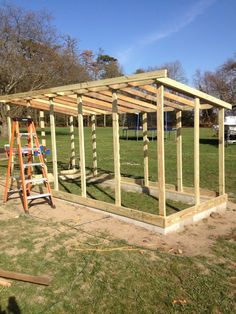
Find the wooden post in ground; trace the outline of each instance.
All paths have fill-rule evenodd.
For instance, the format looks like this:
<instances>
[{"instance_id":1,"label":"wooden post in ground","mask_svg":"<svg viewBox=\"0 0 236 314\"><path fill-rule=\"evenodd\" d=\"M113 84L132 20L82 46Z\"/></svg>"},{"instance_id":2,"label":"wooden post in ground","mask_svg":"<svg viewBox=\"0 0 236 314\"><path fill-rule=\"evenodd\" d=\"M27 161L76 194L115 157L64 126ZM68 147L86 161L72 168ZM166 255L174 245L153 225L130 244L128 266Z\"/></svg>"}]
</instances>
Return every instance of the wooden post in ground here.
<instances>
[{"instance_id":1,"label":"wooden post in ground","mask_svg":"<svg viewBox=\"0 0 236 314\"><path fill-rule=\"evenodd\" d=\"M78 118L79 138L79 144L80 160L80 164L81 184L81 195L84 197L86 197L86 178L85 159L85 154L84 139L84 135L83 116L83 108L82 97L81 95L77 95L78 114Z\"/></svg>"},{"instance_id":2,"label":"wooden post in ground","mask_svg":"<svg viewBox=\"0 0 236 314\"><path fill-rule=\"evenodd\" d=\"M70 134L71 151L71 157L70 162L72 170L76 171L75 170L75 165L76 167L75 158L75 145L74 128L74 120L73 116L69 116L69 120Z\"/></svg>"},{"instance_id":3,"label":"wooden post in ground","mask_svg":"<svg viewBox=\"0 0 236 314\"><path fill-rule=\"evenodd\" d=\"M6 104L6 108L7 122L8 136L9 140L9 144L10 144L11 138L12 127L11 123L10 110L10 105L8 104Z\"/></svg>"},{"instance_id":4,"label":"wooden post in ground","mask_svg":"<svg viewBox=\"0 0 236 314\"><path fill-rule=\"evenodd\" d=\"M30 100L27 100L27 109L26 107L27 111L27 118L31 118L31 107Z\"/></svg>"},{"instance_id":5,"label":"wooden post in ground","mask_svg":"<svg viewBox=\"0 0 236 314\"><path fill-rule=\"evenodd\" d=\"M90 123L90 117L91 116L87 115L87 127L89 127Z\"/></svg>"},{"instance_id":6,"label":"wooden post in ground","mask_svg":"<svg viewBox=\"0 0 236 314\"><path fill-rule=\"evenodd\" d=\"M219 154L219 195L221 195L225 194L225 143L224 124L224 108L220 108L219 111L218 116L219 114L218 120L219 118Z\"/></svg>"},{"instance_id":7,"label":"wooden post in ground","mask_svg":"<svg viewBox=\"0 0 236 314\"><path fill-rule=\"evenodd\" d=\"M44 112L43 110L40 110L40 121L41 137L41 141L43 146L46 147L46 142L45 127Z\"/></svg>"},{"instance_id":8,"label":"wooden post in ground","mask_svg":"<svg viewBox=\"0 0 236 314\"><path fill-rule=\"evenodd\" d=\"M91 116L92 130L92 142L93 158L93 162L92 166L93 170L93 176L97 176L97 156L96 139L96 116L94 115Z\"/></svg>"},{"instance_id":9,"label":"wooden post in ground","mask_svg":"<svg viewBox=\"0 0 236 314\"><path fill-rule=\"evenodd\" d=\"M57 154L56 139L55 122L54 107L53 98L51 98L49 99L50 109L50 123L51 137L52 155L53 170L54 182L54 188L57 192L59 190L58 177L58 173L57 158Z\"/></svg>"},{"instance_id":10,"label":"wooden post in ground","mask_svg":"<svg viewBox=\"0 0 236 314\"><path fill-rule=\"evenodd\" d=\"M119 123L118 104L118 100L116 91L113 91L112 96L112 115L113 135L113 151L114 159L115 187L115 205L117 206L121 206L121 186L120 165L120 154L119 133Z\"/></svg>"},{"instance_id":11,"label":"wooden post in ground","mask_svg":"<svg viewBox=\"0 0 236 314\"><path fill-rule=\"evenodd\" d=\"M106 114L104 114L104 122L103 120L104 124L103 122L105 128L106 126Z\"/></svg>"},{"instance_id":12,"label":"wooden post in ground","mask_svg":"<svg viewBox=\"0 0 236 314\"><path fill-rule=\"evenodd\" d=\"M149 174L148 157L148 131L147 118L147 114L146 112L142 114L143 133L143 145L144 163L144 184L145 186L149 186Z\"/></svg>"},{"instance_id":13,"label":"wooden post in ground","mask_svg":"<svg viewBox=\"0 0 236 314\"><path fill-rule=\"evenodd\" d=\"M159 197L159 213L160 215L165 217L166 215L166 204L165 183L165 161L164 140L164 88L162 85L158 85L160 86L157 86L157 151L158 171L158 175Z\"/></svg>"},{"instance_id":14,"label":"wooden post in ground","mask_svg":"<svg viewBox=\"0 0 236 314\"><path fill-rule=\"evenodd\" d=\"M195 201L195 205L198 205L200 202L200 154L199 135L199 118L200 110L199 112L200 106L200 102L199 98L195 98L194 103L194 181Z\"/></svg>"},{"instance_id":15,"label":"wooden post in ground","mask_svg":"<svg viewBox=\"0 0 236 314\"><path fill-rule=\"evenodd\" d=\"M183 190L183 184L182 165L182 112L183 111L180 110L176 111L176 146L177 152L176 150L177 156L177 190L178 192L182 192Z\"/></svg>"}]
</instances>

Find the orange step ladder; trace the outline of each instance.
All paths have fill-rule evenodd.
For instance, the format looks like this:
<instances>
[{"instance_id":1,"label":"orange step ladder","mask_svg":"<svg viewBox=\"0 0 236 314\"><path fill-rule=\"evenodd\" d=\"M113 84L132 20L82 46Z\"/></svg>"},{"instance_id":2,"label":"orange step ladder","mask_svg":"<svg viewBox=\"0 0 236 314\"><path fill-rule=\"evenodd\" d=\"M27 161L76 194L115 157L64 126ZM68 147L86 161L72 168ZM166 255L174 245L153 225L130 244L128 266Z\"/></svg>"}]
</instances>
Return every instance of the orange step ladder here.
<instances>
[{"instance_id":1,"label":"orange step ladder","mask_svg":"<svg viewBox=\"0 0 236 314\"><path fill-rule=\"evenodd\" d=\"M23 202L23 206L26 213L29 213L29 206L34 199L43 198L48 201L51 206L55 208L53 201L51 189L48 178L47 173L47 169L45 164L42 150L40 146L35 127L33 120L30 118L13 118L12 133L11 140L8 153L8 165L4 197L4 202L8 202L9 196L15 192L19 192ZM14 181L13 173L15 156L18 156L19 162L19 167L20 173L18 185L19 189L15 190L10 189L9 183L10 179ZM38 184L44 184L47 193L41 194L31 194L31 190L32 186ZM40 168L43 176L39 178L33 178L33 170L36 166L39 170ZM20 133L20 123L23 123L27 125L27 133ZM22 137L27 139L25 146L22 146ZM38 156L38 162L35 162L35 160ZM16 139L16 149L14 146Z\"/></svg>"}]
</instances>

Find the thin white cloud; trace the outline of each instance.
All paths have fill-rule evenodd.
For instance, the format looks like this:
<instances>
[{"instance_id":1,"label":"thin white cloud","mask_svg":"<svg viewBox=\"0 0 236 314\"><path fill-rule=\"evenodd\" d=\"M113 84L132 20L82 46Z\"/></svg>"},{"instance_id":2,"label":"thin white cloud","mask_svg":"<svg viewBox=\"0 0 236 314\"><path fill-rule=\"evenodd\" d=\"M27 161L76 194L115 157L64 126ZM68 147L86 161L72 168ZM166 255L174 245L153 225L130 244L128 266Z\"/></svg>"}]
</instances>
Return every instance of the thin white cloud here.
<instances>
[{"instance_id":1,"label":"thin white cloud","mask_svg":"<svg viewBox=\"0 0 236 314\"><path fill-rule=\"evenodd\" d=\"M177 19L170 25L163 30L159 30L144 37L139 40L132 45L121 51L117 53L118 60L124 65L132 56L135 50L139 49L144 47L158 42L168 37L169 37L175 33L177 33L193 22L196 18L204 13L216 0L200 0L193 5L181 18Z\"/></svg>"}]
</instances>

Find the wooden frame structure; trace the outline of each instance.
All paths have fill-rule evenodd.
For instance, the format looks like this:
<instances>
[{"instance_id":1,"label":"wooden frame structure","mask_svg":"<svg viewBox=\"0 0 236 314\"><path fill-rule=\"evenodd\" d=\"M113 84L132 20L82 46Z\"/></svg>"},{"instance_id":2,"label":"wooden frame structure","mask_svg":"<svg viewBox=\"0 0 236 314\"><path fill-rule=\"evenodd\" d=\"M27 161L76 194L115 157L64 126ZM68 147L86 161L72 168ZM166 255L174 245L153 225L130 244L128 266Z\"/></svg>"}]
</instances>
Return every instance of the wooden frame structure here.
<instances>
[{"instance_id":1,"label":"wooden frame structure","mask_svg":"<svg viewBox=\"0 0 236 314\"><path fill-rule=\"evenodd\" d=\"M45 137L43 119L45 111L49 111L50 115L54 184L54 196L71 199L75 202L101 209L130 219L134 219L145 226L149 224L164 233L175 230L185 221L192 221L215 209L226 207L227 197L225 193L224 150L224 110L233 108L230 104L186 85L178 82L167 77L167 69L157 71L96 81L82 83L20 93L0 97L0 102L2 106L6 105L9 113L11 104L19 106L24 106L40 110L40 123L42 130L41 136ZM121 189L124 184L133 184L131 181L127 182L120 174L119 116L123 113L138 113L142 113L143 121L144 179L142 183L145 188L156 190L159 200L159 211L154 215L127 208L121 206ZM113 136L114 173L115 205L87 198L86 187L86 177L83 116L92 116L93 175L97 177L96 126L96 115L112 115ZM72 171L75 167L75 161L73 117L78 117L81 186L82 196L68 196L63 192L59 192L57 162L55 123L54 112L69 115L72 159ZM200 182L199 123L201 110L208 109L214 107L219 108L219 190L217 194L201 195ZM194 110L194 189L186 188L183 185L182 166L182 149L181 118L183 110ZM164 111L175 111L177 135L176 139L177 169L177 181L175 187L171 187L165 183L164 120ZM154 183L149 182L148 169L148 161L147 114L151 112L156 112L157 118L157 148L158 182ZM194 205L189 208L167 217L166 212L166 200L170 195L170 193L174 193L178 200L178 196L194 198Z\"/></svg>"}]
</instances>

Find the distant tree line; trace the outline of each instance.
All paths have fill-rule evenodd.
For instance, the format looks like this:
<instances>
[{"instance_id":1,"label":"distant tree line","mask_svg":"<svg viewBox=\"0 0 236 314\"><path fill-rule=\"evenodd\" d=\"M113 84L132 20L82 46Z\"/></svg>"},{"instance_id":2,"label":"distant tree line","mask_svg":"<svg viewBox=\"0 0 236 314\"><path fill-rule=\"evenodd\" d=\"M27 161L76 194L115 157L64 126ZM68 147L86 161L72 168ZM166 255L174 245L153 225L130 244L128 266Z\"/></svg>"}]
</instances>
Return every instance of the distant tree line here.
<instances>
[{"instance_id":1,"label":"distant tree line","mask_svg":"<svg viewBox=\"0 0 236 314\"><path fill-rule=\"evenodd\" d=\"M0 94L2 95L56 86L106 78L110 78L122 75L123 71L117 59L105 53L101 48L96 52L89 50L80 51L78 47L78 42L72 37L59 33L52 23L52 17L45 11L37 11L26 10L15 5L3 4L0 8ZM195 86L201 90L218 97L235 105L236 103L236 59L234 55L233 59L228 60L214 72L203 72L197 71L195 77ZM167 68L168 72L168 76L186 84L187 80L182 66L179 61L175 61L146 69L137 69L135 73L139 73L163 68ZM206 110L202 115L201 120L203 124L209 124L215 123L217 113L213 110ZM7 131L6 122L6 110L5 106L0 106L0 124L2 127L2 135L5 136ZM22 107L12 106L11 112L12 116L20 115L18 116L26 115L26 109ZM192 125L193 121L193 112L184 112L183 117L183 121L184 125ZM137 117L126 115L121 118L121 123L134 123ZM68 121L67 117L59 114L55 117L60 125L67 125ZM37 110L31 109L31 114L36 121L38 117ZM98 124L102 125L104 122L104 117L97 117ZM174 121L174 117L172 113L169 114L169 121ZM111 118L107 117L106 124L111 126ZM46 113L46 121L49 117ZM150 120L155 121L155 117Z\"/></svg>"}]
</instances>

